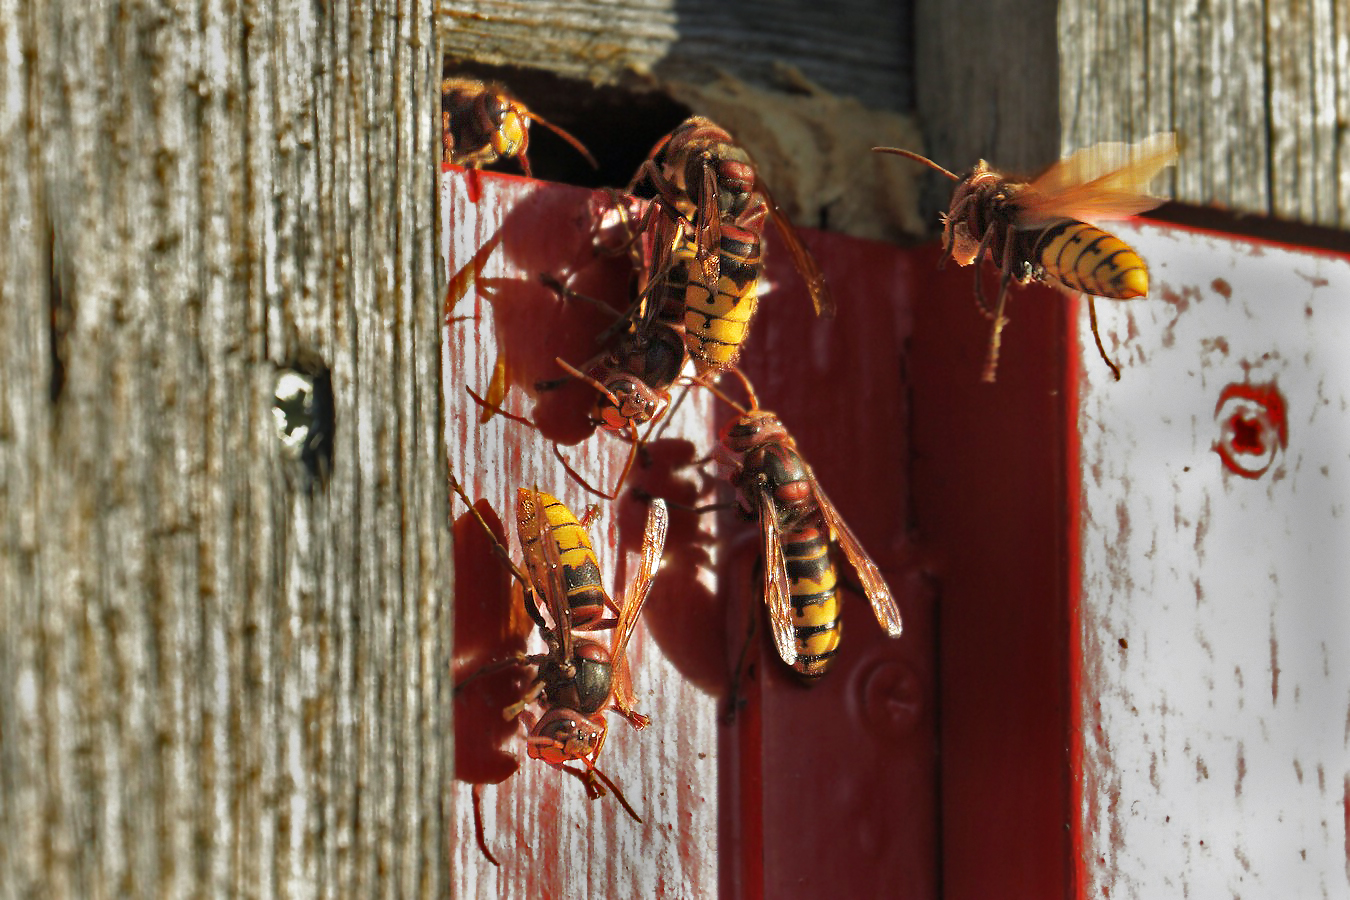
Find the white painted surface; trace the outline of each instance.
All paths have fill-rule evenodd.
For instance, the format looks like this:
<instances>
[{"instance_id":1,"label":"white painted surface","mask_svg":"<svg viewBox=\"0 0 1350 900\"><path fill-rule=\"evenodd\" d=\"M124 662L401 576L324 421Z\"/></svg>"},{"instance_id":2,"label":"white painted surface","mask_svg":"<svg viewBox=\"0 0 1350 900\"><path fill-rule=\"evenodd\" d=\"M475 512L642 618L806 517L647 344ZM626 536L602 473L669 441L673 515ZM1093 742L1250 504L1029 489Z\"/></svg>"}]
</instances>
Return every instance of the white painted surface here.
<instances>
[{"instance_id":1,"label":"white painted surface","mask_svg":"<svg viewBox=\"0 0 1350 900\"><path fill-rule=\"evenodd\" d=\"M1097 302L1102 334L1124 377L1114 384L1092 345L1084 303L1081 319L1082 631L1084 898L1271 898L1350 897L1350 751L1350 524L1345 515L1350 481L1350 259L1144 224L1114 229L1149 261L1153 282L1149 298L1128 303ZM1226 385L1274 383L1288 408L1288 443L1257 478L1228 472L1214 446L1221 436L1214 412Z\"/></svg>"}]
</instances>

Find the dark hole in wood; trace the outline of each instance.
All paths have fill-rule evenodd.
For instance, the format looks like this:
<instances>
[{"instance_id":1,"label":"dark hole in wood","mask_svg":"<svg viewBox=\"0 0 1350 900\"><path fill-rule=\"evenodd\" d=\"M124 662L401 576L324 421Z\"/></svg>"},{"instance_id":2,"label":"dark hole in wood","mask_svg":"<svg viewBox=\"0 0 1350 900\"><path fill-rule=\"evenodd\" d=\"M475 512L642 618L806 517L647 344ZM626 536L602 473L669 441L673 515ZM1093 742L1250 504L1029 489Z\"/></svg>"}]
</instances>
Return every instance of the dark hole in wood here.
<instances>
[{"instance_id":1,"label":"dark hole in wood","mask_svg":"<svg viewBox=\"0 0 1350 900\"><path fill-rule=\"evenodd\" d=\"M74 317L70 261L65 254L62 243L53 226L49 224L45 247L48 279L49 319L48 337L50 362L49 399L53 406L59 402L63 394L66 378L66 366L68 358L68 335L73 325Z\"/></svg>"},{"instance_id":2,"label":"dark hole in wood","mask_svg":"<svg viewBox=\"0 0 1350 900\"><path fill-rule=\"evenodd\" d=\"M460 75L501 83L532 112L572 134L592 153L600 167L595 170L568 144L546 128L536 125L530 129L529 156L532 172L536 178L587 187L625 187L658 140L691 114L691 110L664 94L619 86L595 86L588 82L564 78L552 73L520 67L494 66L446 58L444 75ZM521 173L519 160L507 160L488 166L488 170Z\"/></svg>"},{"instance_id":3,"label":"dark hole in wood","mask_svg":"<svg viewBox=\"0 0 1350 900\"><path fill-rule=\"evenodd\" d=\"M273 402L273 411L283 456L298 463L305 475L306 487L324 486L331 470L335 427L335 410L330 370L319 361L308 359L279 370Z\"/></svg>"}]
</instances>

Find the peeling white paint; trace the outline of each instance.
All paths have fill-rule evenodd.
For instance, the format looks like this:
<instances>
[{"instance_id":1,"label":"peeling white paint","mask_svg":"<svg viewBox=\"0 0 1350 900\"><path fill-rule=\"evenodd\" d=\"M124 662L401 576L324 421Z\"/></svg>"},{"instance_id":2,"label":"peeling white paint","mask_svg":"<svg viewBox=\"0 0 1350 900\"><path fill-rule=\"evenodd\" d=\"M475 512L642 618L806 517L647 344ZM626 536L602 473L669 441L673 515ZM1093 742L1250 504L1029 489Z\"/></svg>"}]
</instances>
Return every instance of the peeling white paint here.
<instances>
[{"instance_id":1,"label":"peeling white paint","mask_svg":"<svg viewBox=\"0 0 1350 900\"><path fill-rule=\"evenodd\" d=\"M1102 337L1124 374L1116 384L1097 357L1083 308L1079 335L1084 374L1081 405L1083 726L1085 898L1350 897L1347 824L1350 804L1350 523L1343 514L1350 478L1350 259L1150 225L1117 228L1151 265L1153 285L1149 298L1128 303L1097 302ZM1287 446L1280 446L1270 410L1249 399L1233 420L1231 404L1215 419L1226 388L1235 384L1282 399L1288 420ZM1268 465L1250 478L1229 469L1219 455L1226 421L1255 461L1270 450Z\"/></svg>"}]
</instances>

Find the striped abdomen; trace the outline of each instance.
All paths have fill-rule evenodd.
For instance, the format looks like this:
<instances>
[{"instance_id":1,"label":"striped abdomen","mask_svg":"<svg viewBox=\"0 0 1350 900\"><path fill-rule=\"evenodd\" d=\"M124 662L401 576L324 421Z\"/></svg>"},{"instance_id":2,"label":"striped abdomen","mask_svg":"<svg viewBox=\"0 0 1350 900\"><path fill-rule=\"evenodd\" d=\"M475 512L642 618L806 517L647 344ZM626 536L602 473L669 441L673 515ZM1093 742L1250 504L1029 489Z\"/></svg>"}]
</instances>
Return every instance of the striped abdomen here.
<instances>
[{"instance_id":1,"label":"striped abdomen","mask_svg":"<svg viewBox=\"0 0 1350 900\"><path fill-rule=\"evenodd\" d=\"M837 590L837 572L831 553L828 533L815 525L809 525L796 531L782 534L782 545L786 561L798 658L792 669L803 679L815 679L825 674L833 663L841 637L840 602Z\"/></svg>"},{"instance_id":2,"label":"striped abdomen","mask_svg":"<svg viewBox=\"0 0 1350 900\"><path fill-rule=\"evenodd\" d=\"M762 440L746 453L738 490L769 490L779 530L779 538L784 557L797 654L793 669L808 682L822 676L831 667L840 639L840 599L837 592L837 571L831 551L830 534L824 526L814 494L811 471L785 433L773 435L773 428L782 429L771 413L760 413L743 422L748 437L758 432ZM754 508L753 502L746 502L746 509Z\"/></svg>"},{"instance_id":3,"label":"striped abdomen","mask_svg":"<svg viewBox=\"0 0 1350 900\"><path fill-rule=\"evenodd\" d=\"M1146 295L1148 290L1148 272L1144 262L1132 248L1120 239L1094 226L1083 222L1071 220L1048 227L1034 236L1034 249L1028 258L1043 270L1047 280L1058 283L1071 290L1112 299L1127 299Z\"/></svg>"},{"instance_id":4,"label":"striped abdomen","mask_svg":"<svg viewBox=\"0 0 1350 900\"><path fill-rule=\"evenodd\" d=\"M684 318L685 343L698 375L728 369L734 364L747 337L758 299L758 278L762 257L759 236L746 229L723 224L719 250L719 274L714 290L710 291L700 276L695 247L690 243L682 244L675 254L676 265L686 268Z\"/></svg>"},{"instance_id":5,"label":"striped abdomen","mask_svg":"<svg viewBox=\"0 0 1350 900\"><path fill-rule=\"evenodd\" d=\"M553 542L561 565L568 606L571 610L572 628L576 630L593 629L606 613L608 598L602 584L599 566L585 530L568 508L554 497L541 492L538 496L545 517L545 538ZM530 573L536 584L547 584L546 558L538 543L537 532L531 514L524 512L521 501L535 492L521 488L517 509L519 533Z\"/></svg>"}]
</instances>

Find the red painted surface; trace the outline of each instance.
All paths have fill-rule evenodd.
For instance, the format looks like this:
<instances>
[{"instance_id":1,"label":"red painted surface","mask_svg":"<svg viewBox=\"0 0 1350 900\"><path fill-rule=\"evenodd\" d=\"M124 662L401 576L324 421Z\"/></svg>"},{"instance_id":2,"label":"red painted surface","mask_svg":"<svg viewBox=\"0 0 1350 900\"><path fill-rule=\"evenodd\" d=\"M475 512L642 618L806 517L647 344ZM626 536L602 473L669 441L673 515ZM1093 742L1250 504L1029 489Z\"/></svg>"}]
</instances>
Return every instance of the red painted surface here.
<instances>
[{"instance_id":1,"label":"red painted surface","mask_svg":"<svg viewBox=\"0 0 1350 900\"><path fill-rule=\"evenodd\" d=\"M1285 401L1276 384L1237 383L1227 385L1221 393L1216 407L1215 418L1219 428L1219 436L1214 445L1226 469L1245 478L1255 479L1267 472L1279 453L1288 445L1288 427Z\"/></svg>"},{"instance_id":2,"label":"red painted surface","mask_svg":"<svg viewBox=\"0 0 1350 900\"><path fill-rule=\"evenodd\" d=\"M741 741L734 776L760 788L741 792L749 823L759 820L762 846L731 896L766 897L872 896L884 883L887 896L937 897L937 729L934 612L923 552L909 538L913 517L909 468L911 384L905 354L914 327L911 306L917 272L910 253L889 245L809 232L805 234L835 294L839 312L834 320L818 319L781 243L769 243L768 276L775 289L761 306L743 363L764 407L778 412L822 486L883 573L901 609L905 632L898 640L887 639L862 595L845 588L843 634L836 665L815 686L801 687L778 659L764 627L756 526L729 517L727 528L733 547L723 578L726 593L735 598L728 626L729 647L740 646L749 609L760 626L748 704L734 736ZM858 580L840 556L843 583ZM749 849L757 839L749 827L739 839Z\"/></svg>"},{"instance_id":3,"label":"red painted surface","mask_svg":"<svg viewBox=\"0 0 1350 900\"><path fill-rule=\"evenodd\" d=\"M653 725L641 732L613 719L599 765L620 786L644 820L634 823L609 797L590 803L577 781L525 755L520 724L502 722L502 709L521 696L525 672L512 669L474 683L456 700L455 893L459 896L707 896L715 890L715 862L710 851L716 798L715 725L697 720L725 679L703 662L717 647L717 603L700 601L699 554L708 552L698 527L673 526L670 549L630 649L639 710L653 716ZM477 203L469 199L461 172L445 175L451 273L446 299L445 394L449 463L495 532L520 560L511 513L518 486L539 484L579 514L595 499L569 480L553 456L554 441L596 483L611 480L627 455L626 444L593 432L585 419L594 394L578 384L539 393L534 382L558 375L554 356L580 362L594 352L593 335L610 320L586 304L561 302L537 280L540 272L557 272L576 261L586 246L589 191L483 174ZM524 647L532 652L543 649L487 538L456 498L455 680ZM622 586L631 578L646 505L628 496L605 504L589 530L607 587ZM691 439L680 435L653 448L649 479L659 471L675 497L688 475L675 467L694 458ZM576 283L579 289L619 304L629 277L622 259L593 265ZM500 369L507 411L536 420L539 430L496 415L487 422L464 388L484 393ZM470 807L475 789L481 794L486 843L501 865L491 866L476 847ZM643 866L634 871L635 847L642 847ZM687 677L669 677L672 665Z\"/></svg>"},{"instance_id":4,"label":"red painted surface","mask_svg":"<svg viewBox=\"0 0 1350 900\"><path fill-rule=\"evenodd\" d=\"M887 640L864 598L844 587L844 634L836 668L812 688L802 688L778 660L764 629L756 527L728 512L718 514L716 548L708 518L673 508L666 561L643 620L648 650L671 662L684 684L721 701L752 616L757 627L743 704L719 733L717 777L686 757L659 773L638 806L673 791L677 810L710 793L720 798L716 840L692 833L673 842L688 868L715 852L720 897L1042 898L1067 895L1071 878L1068 645L1069 472L1065 354L1069 304L1054 291L1014 289L997 385L980 383L989 325L971 301L971 269L938 270L936 247L909 249L806 231L839 303L836 320L819 320L772 227L768 231L768 282L743 362L764 406L779 413L826 491L881 568L900 604L906 632ZM619 443L584 426L591 394L576 385L520 404L537 378L554 376L553 356L584 360L604 317L556 304L536 281L466 275L498 252L526 271L555 271L581 251L584 193L564 187L498 190L518 180L483 174L484 196L512 197L449 293L489 298L453 303L449 318L475 313L498 335L514 410L532 415L571 458L585 464L621 453ZM486 546L457 520L457 659L481 660L518 646L529 625L501 612L509 588ZM538 847L580 827L570 784L515 778L495 790L534 791L513 803L534 821L512 823L535 853L519 889L574 888L587 860L552 858ZM696 503L732 499L712 465L693 465L711 450L711 433L730 413L719 407L706 435L669 435L651 445L652 465L635 468L634 482L669 500ZM510 733L481 711L501 707L496 697L455 714L461 778L491 784L510 775ZM478 409L450 394L451 466L503 427L518 436L524 459L506 461L510 473L544 462L541 436L513 424L477 425ZM667 702L640 736L616 724L611 737L638 755L660 746L660 730L707 709ZM627 495L600 517L628 552L641 534L642 504ZM618 306L627 287L626 262L612 259L588 272L581 287ZM590 858L619 849L605 845L610 812L590 814ZM687 575L719 559L715 592ZM678 833L689 821L678 815L642 826ZM494 361L478 361L476 390ZM857 578L842 562L844 584Z\"/></svg>"},{"instance_id":5,"label":"red painted surface","mask_svg":"<svg viewBox=\"0 0 1350 900\"><path fill-rule=\"evenodd\" d=\"M973 305L970 268L934 271L938 249L926 246L915 253L916 288L914 337L907 360L913 383L913 495L917 537L930 551L939 588L937 630L940 687L942 896L950 899L1069 897L1072 877L1071 811L1068 560L1074 559L1068 473L1075 462L1069 455L1073 373L1066 364L1071 304L1061 293L1038 287L1013 288L996 384L979 381L989 326Z\"/></svg>"}]
</instances>

